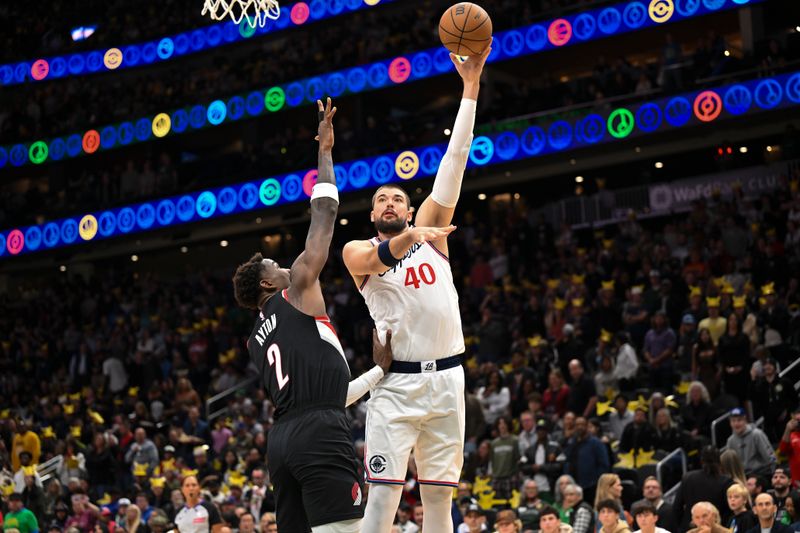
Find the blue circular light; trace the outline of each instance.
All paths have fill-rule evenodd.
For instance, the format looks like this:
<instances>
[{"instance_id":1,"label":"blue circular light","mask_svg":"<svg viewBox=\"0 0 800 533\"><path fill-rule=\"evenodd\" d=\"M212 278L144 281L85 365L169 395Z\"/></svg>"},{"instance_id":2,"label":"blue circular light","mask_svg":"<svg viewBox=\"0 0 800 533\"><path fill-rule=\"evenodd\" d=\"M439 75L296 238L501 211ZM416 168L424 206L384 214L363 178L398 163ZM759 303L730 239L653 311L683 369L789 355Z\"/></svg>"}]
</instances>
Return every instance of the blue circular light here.
<instances>
[{"instance_id":1,"label":"blue circular light","mask_svg":"<svg viewBox=\"0 0 800 533\"><path fill-rule=\"evenodd\" d=\"M172 131L176 133L180 133L184 132L187 128L189 124L189 116L184 109L180 109L175 111L172 115L171 120L171 127Z\"/></svg>"},{"instance_id":2,"label":"blue circular light","mask_svg":"<svg viewBox=\"0 0 800 533\"><path fill-rule=\"evenodd\" d=\"M232 20L229 20L224 23L222 28L223 38L227 43L231 43L237 40L241 37L239 30L240 25L235 24ZM267 22L264 26L265 29L269 24L270 19L267 19ZM248 24L247 20L243 20L243 24ZM251 17L247 17L248 21Z\"/></svg>"},{"instance_id":3,"label":"blue circular light","mask_svg":"<svg viewBox=\"0 0 800 533\"><path fill-rule=\"evenodd\" d=\"M675 8L678 13L684 17L690 17L694 15L698 10L700 6L700 0L675 0Z\"/></svg>"},{"instance_id":4,"label":"blue circular light","mask_svg":"<svg viewBox=\"0 0 800 533\"><path fill-rule=\"evenodd\" d=\"M515 133L511 132L504 132L497 136L494 143L496 152L499 157L504 160L509 160L515 157L519 151L520 144L519 139Z\"/></svg>"},{"instance_id":5,"label":"blue circular light","mask_svg":"<svg viewBox=\"0 0 800 533\"><path fill-rule=\"evenodd\" d=\"M0 68L0 84L5 85L10 84L13 80L13 69L8 65L2 65Z\"/></svg>"},{"instance_id":6,"label":"blue circular light","mask_svg":"<svg viewBox=\"0 0 800 533\"><path fill-rule=\"evenodd\" d=\"M356 67L349 70L347 74L347 84L350 92L355 93L360 92L366 85L367 80L366 77L366 73L361 67Z\"/></svg>"},{"instance_id":7,"label":"blue circular light","mask_svg":"<svg viewBox=\"0 0 800 533\"><path fill-rule=\"evenodd\" d=\"M78 224L75 220L71 219L67 219L62 222L61 227L61 237L62 241L66 244L70 244L74 242L78 236L79 231Z\"/></svg>"},{"instance_id":8,"label":"blue circular light","mask_svg":"<svg viewBox=\"0 0 800 533\"><path fill-rule=\"evenodd\" d=\"M786 84L785 93L787 98L794 103L800 103L800 73L795 73L787 80Z\"/></svg>"},{"instance_id":9,"label":"blue circular light","mask_svg":"<svg viewBox=\"0 0 800 533\"><path fill-rule=\"evenodd\" d=\"M187 222L193 218L195 213L195 201L193 197L189 195L183 195L178 201L176 205L176 213L179 220L183 222Z\"/></svg>"},{"instance_id":10,"label":"blue circular light","mask_svg":"<svg viewBox=\"0 0 800 533\"><path fill-rule=\"evenodd\" d=\"M637 1L633 1L628 4L623 11L622 16L623 23L630 29L637 29L641 27L647 19L648 15L648 9L641 3Z\"/></svg>"},{"instance_id":11,"label":"blue circular light","mask_svg":"<svg viewBox=\"0 0 800 533\"><path fill-rule=\"evenodd\" d=\"M129 122L122 122L118 127L117 136L118 142L122 145L126 145L130 144L133 140L135 135L135 131L133 125Z\"/></svg>"},{"instance_id":12,"label":"blue circular light","mask_svg":"<svg viewBox=\"0 0 800 533\"><path fill-rule=\"evenodd\" d=\"M258 200L258 190L254 184L250 183L246 183L240 187L238 194L238 200L240 207L244 210L250 210L255 206Z\"/></svg>"},{"instance_id":13,"label":"blue circular light","mask_svg":"<svg viewBox=\"0 0 800 533\"><path fill-rule=\"evenodd\" d=\"M783 90L781 86L776 80L769 78L759 81L754 93L756 104L763 109L770 109L775 107L780 103L783 96Z\"/></svg>"},{"instance_id":14,"label":"blue circular light","mask_svg":"<svg viewBox=\"0 0 800 533\"><path fill-rule=\"evenodd\" d=\"M58 244L61 236L59 227L55 222L51 222L46 224L43 230L43 240L46 247L51 248Z\"/></svg>"},{"instance_id":15,"label":"blue circular light","mask_svg":"<svg viewBox=\"0 0 800 533\"><path fill-rule=\"evenodd\" d=\"M521 146L523 151L527 154L533 156L541 153L547 144L547 138L546 134L542 128L538 126L531 126L526 129L521 138Z\"/></svg>"},{"instance_id":16,"label":"blue circular light","mask_svg":"<svg viewBox=\"0 0 800 533\"><path fill-rule=\"evenodd\" d=\"M301 179L298 175L291 174L284 178L281 184L281 189L283 193L283 197L287 202L291 202L297 200L303 192L303 188Z\"/></svg>"},{"instance_id":17,"label":"blue circular light","mask_svg":"<svg viewBox=\"0 0 800 533\"><path fill-rule=\"evenodd\" d=\"M325 89L325 85L321 77L313 77L306 82L306 86L305 90L306 98L309 102L314 103L319 99L323 97Z\"/></svg>"},{"instance_id":18,"label":"blue circular light","mask_svg":"<svg viewBox=\"0 0 800 533\"><path fill-rule=\"evenodd\" d=\"M309 4L309 15L312 20L318 20L324 16L326 12L327 8L325 0L312 0Z\"/></svg>"},{"instance_id":19,"label":"blue circular light","mask_svg":"<svg viewBox=\"0 0 800 533\"><path fill-rule=\"evenodd\" d=\"M56 138L52 139L49 145L49 156L52 160L57 161L62 160L66 152L66 144L62 138ZM0 167L4 166L0 162Z\"/></svg>"},{"instance_id":20,"label":"blue circular light","mask_svg":"<svg viewBox=\"0 0 800 533\"><path fill-rule=\"evenodd\" d=\"M189 114L189 123L194 129L198 129L203 127L206 123L206 108L202 105L195 105L191 110Z\"/></svg>"},{"instance_id":21,"label":"blue circular light","mask_svg":"<svg viewBox=\"0 0 800 533\"><path fill-rule=\"evenodd\" d=\"M5 236L1 233L0 234L0 256L4 255L4 253L6 249L6 240Z\"/></svg>"},{"instance_id":22,"label":"blue circular light","mask_svg":"<svg viewBox=\"0 0 800 533\"><path fill-rule=\"evenodd\" d=\"M423 175L432 175L437 172L443 156L443 151L434 145L423 150L420 156L420 168Z\"/></svg>"},{"instance_id":23,"label":"blue circular light","mask_svg":"<svg viewBox=\"0 0 800 533\"><path fill-rule=\"evenodd\" d=\"M665 119L671 126L676 127L682 126L688 122L692 115L692 106L686 98L682 97L673 97L667 104L664 110L664 115Z\"/></svg>"},{"instance_id":24,"label":"blue circular light","mask_svg":"<svg viewBox=\"0 0 800 533\"><path fill-rule=\"evenodd\" d=\"M712 11L715 11L721 8L725 4L725 0L703 0L703 3L706 8Z\"/></svg>"},{"instance_id":25,"label":"blue circular light","mask_svg":"<svg viewBox=\"0 0 800 533\"><path fill-rule=\"evenodd\" d=\"M145 141L151 137L152 133L152 120L148 118L142 118L137 121L135 127L135 136L138 141Z\"/></svg>"},{"instance_id":26,"label":"blue circular light","mask_svg":"<svg viewBox=\"0 0 800 533\"><path fill-rule=\"evenodd\" d=\"M108 237L113 234L116 229L117 225L117 219L115 215L112 211L104 211L98 218L98 232L104 237Z\"/></svg>"},{"instance_id":27,"label":"blue circular light","mask_svg":"<svg viewBox=\"0 0 800 533\"><path fill-rule=\"evenodd\" d=\"M126 207L120 210L117 215L117 226L121 233L127 233L131 231L134 227L136 223L136 215L132 208Z\"/></svg>"},{"instance_id":28,"label":"blue circular light","mask_svg":"<svg viewBox=\"0 0 800 533\"><path fill-rule=\"evenodd\" d=\"M389 79L388 69L386 65L382 63L375 63L368 69L367 76L368 81L371 87L378 88L385 86Z\"/></svg>"},{"instance_id":29,"label":"blue circular light","mask_svg":"<svg viewBox=\"0 0 800 533\"><path fill-rule=\"evenodd\" d=\"M7 163L8 161L8 156L7 152L4 148L0 147L0 168L4 167ZM50 148L51 158L52 156L52 144L54 143L51 143ZM62 147L63 145L63 140L62 142Z\"/></svg>"},{"instance_id":30,"label":"blue circular light","mask_svg":"<svg viewBox=\"0 0 800 533\"><path fill-rule=\"evenodd\" d=\"M73 75L78 75L82 73L85 67L85 62L84 58L82 54L74 54L69 57L68 62L68 66L69 72Z\"/></svg>"},{"instance_id":31,"label":"blue circular light","mask_svg":"<svg viewBox=\"0 0 800 533\"><path fill-rule=\"evenodd\" d=\"M433 63L429 53L424 51L418 53L413 56L411 61L412 71L412 77L417 78L425 78L430 72L433 67Z\"/></svg>"},{"instance_id":32,"label":"blue circular light","mask_svg":"<svg viewBox=\"0 0 800 533\"><path fill-rule=\"evenodd\" d=\"M447 72L454 68L451 60L449 55L449 51L445 48L439 48L434 52L433 59L434 68L440 73Z\"/></svg>"},{"instance_id":33,"label":"blue circular light","mask_svg":"<svg viewBox=\"0 0 800 533\"><path fill-rule=\"evenodd\" d=\"M63 76L67 71L67 63L65 59L61 56L53 58L50 62L50 68L49 77L55 78L59 78Z\"/></svg>"},{"instance_id":34,"label":"blue circular light","mask_svg":"<svg viewBox=\"0 0 800 533\"><path fill-rule=\"evenodd\" d=\"M248 114L252 116L256 116L264 112L264 97L260 91L254 91L247 96L246 103L246 109Z\"/></svg>"},{"instance_id":35,"label":"blue circular light","mask_svg":"<svg viewBox=\"0 0 800 533\"><path fill-rule=\"evenodd\" d=\"M146 229L150 228L153 224L155 220L155 210L150 203L146 203L141 205L137 208L136 217L137 224L140 229Z\"/></svg>"},{"instance_id":36,"label":"blue circular light","mask_svg":"<svg viewBox=\"0 0 800 533\"><path fill-rule=\"evenodd\" d=\"M369 165L363 161L355 161L350 167L348 171L348 176L350 184L356 189L361 189L367 184L370 178L371 172Z\"/></svg>"},{"instance_id":37,"label":"blue circular light","mask_svg":"<svg viewBox=\"0 0 800 533\"><path fill-rule=\"evenodd\" d=\"M226 119L227 109L223 101L217 100L209 105L207 112L207 121L213 125L219 125Z\"/></svg>"},{"instance_id":38,"label":"blue circular light","mask_svg":"<svg viewBox=\"0 0 800 533\"><path fill-rule=\"evenodd\" d=\"M645 103L637 110L635 118L636 123L642 131L649 133L657 130L661 126L662 120L662 113L660 108L655 103Z\"/></svg>"},{"instance_id":39,"label":"blue circular light","mask_svg":"<svg viewBox=\"0 0 800 533\"><path fill-rule=\"evenodd\" d=\"M285 92L286 102L290 107L295 107L301 104L304 98L305 91L303 85L298 82L294 82L286 86Z\"/></svg>"},{"instance_id":40,"label":"blue circular light","mask_svg":"<svg viewBox=\"0 0 800 533\"><path fill-rule=\"evenodd\" d=\"M342 165L336 164L338 165L334 165L334 172L336 180L336 185L338 190L342 191L346 188L348 180L348 176L347 169Z\"/></svg>"},{"instance_id":41,"label":"blue circular light","mask_svg":"<svg viewBox=\"0 0 800 533\"><path fill-rule=\"evenodd\" d=\"M152 63L156 60L157 56L157 49L155 43L150 42L143 45L142 50L142 61L146 64Z\"/></svg>"},{"instance_id":42,"label":"blue circular light","mask_svg":"<svg viewBox=\"0 0 800 533\"><path fill-rule=\"evenodd\" d=\"M594 144L600 141L604 136L606 129L606 124L604 119L598 114L591 114L577 122L575 129L575 137L580 141L582 141L588 144Z\"/></svg>"},{"instance_id":43,"label":"blue circular light","mask_svg":"<svg viewBox=\"0 0 800 533\"><path fill-rule=\"evenodd\" d=\"M603 33L609 35L617 32L621 24L621 16L618 10L613 7L609 7L600 12L598 19L598 26Z\"/></svg>"},{"instance_id":44,"label":"blue circular light","mask_svg":"<svg viewBox=\"0 0 800 533\"><path fill-rule=\"evenodd\" d=\"M10 154L10 159L13 166L21 166L25 164L28 160L28 149L24 146L26 145L18 144L12 147Z\"/></svg>"},{"instance_id":45,"label":"blue circular light","mask_svg":"<svg viewBox=\"0 0 800 533\"><path fill-rule=\"evenodd\" d=\"M735 4L739 5L743 5L748 3L750 1L748 0L732 0Z\"/></svg>"},{"instance_id":46,"label":"blue circular light","mask_svg":"<svg viewBox=\"0 0 800 533\"><path fill-rule=\"evenodd\" d=\"M394 176L395 170L394 161L386 156L380 156L374 160L371 168L373 180L379 184L383 184L389 181Z\"/></svg>"},{"instance_id":47,"label":"blue circular light","mask_svg":"<svg viewBox=\"0 0 800 533\"><path fill-rule=\"evenodd\" d=\"M198 197L196 203L196 210L198 215L202 218L208 218L215 212L217 205L216 197L209 191L203 191Z\"/></svg>"},{"instance_id":48,"label":"blue circular light","mask_svg":"<svg viewBox=\"0 0 800 533\"><path fill-rule=\"evenodd\" d=\"M24 240L25 248L31 251L37 250L40 246L42 242L42 232L38 226L30 226L25 232L24 236Z\"/></svg>"},{"instance_id":49,"label":"blue circular light","mask_svg":"<svg viewBox=\"0 0 800 533\"><path fill-rule=\"evenodd\" d=\"M205 47L206 37L205 33L202 29L198 29L191 32L190 39L190 44L191 48L195 51L200 51Z\"/></svg>"},{"instance_id":50,"label":"blue circular light","mask_svg":"<svg viewBox=\"0 0 800 533\"><path fill-rule=\"evenodd\" d=\"M752 96L749 89L746 86L739 84L729 87L724 95L723 100L724 106L727 111L733 115L740 115L745 113L750 109L752 102Z\"/></svg>"},{"instance_id":51,"label":"blue circular light","mask_svg":"<svg viewBox=\"0 0 800 533\"><path fill-rule=\"evenodd\" d=\"M548 34L546 28L540 25L533 25L526 33L526 44L532 51L538 51L544 48L548 41Z\"/></svg>"},{"instance_id":52,"label":"blue circular light","mask_svg":"<svg viewBox=\"0 0 800 533\"><path fill-rule=\"evenodd\" d=\"M188 33L182 33L175 36L174 41L174 50L176 55L182 55L186 53L189 48L190 44L190 39Z\"/></svg>"},{"instance_id":53,"label":"blue circular light","mask_svg":"<svg viewBox=\"0 0 800 533\"><path fill-rule=\"evenodd\" d=\"M494 154L494 145L491 139L485 136L479 136L473 140L470 150L469 159L475 164L479 166L487 164L492 158Z\"/></svg>"},{"instance_id":54,"label":"blue circular light","mask_svg":"<svg viewBox=\"0 0 800 533\"><path fill-rule=\"evenodd\" d=\"M117 129L113 126L107 126L102 129L100 133L101 137L101 147L105 149L111 148L116 144L117 138Z\"/></svg>"},{"instance_id":55,"label":"blue circular light","mask_svg":"<svg viewBox=\"0 0 800 533\"><path fill-rule=\"evenodd\" d=\"M160 59L165 60L171 57L175 49L175 45L172 39L168 37L163 37L159 42L157 48L157 54Z\"/></svg>"},{"instance_id":56,"label":"blue circular light","mask_svg":"<svg viewBox=\"0 0 800 533\"><path fill-rule=\"evenodd\" d=\"M343 74L337 72L329 75L327 78L325 86L327 94L332 97L337 97L344 93L347 88L347 80Z\"/></svg>"},{"instance_id":57,"label":"blue circular light","mask_svg":"<svg viewBox=\"0 0 800 533\"><path fill-rule=\"evenodd\" d=\"M100 70L103 66L103 55L98 51L89 52L86 58L86 67L89 72L96 72Z\"/></svg>"},{"instance_id":58,"label":"blue circular light","mask_svg":"<svg viewBox=\"0 0 800 533\"><path fill-rule=\"evenodd\" d=\"M15 67L14 74L14 78L17 83L21 83L25 82L29 75L30 71L30 66L26 63L20 63Z\"/></svg>"},{"instance_id":59,"label":"blue circular light","mask_svg":"<svg viewBox=\"0 0 800 533\"><path fill-rule=\"evenodd\" d=\"M169 226L175 218L176 210L175 204L169 199L164 199L159 202L156 209L156 219L161 226Z\"/></svg>"},{"instance_id":60,"label":"blue circular light","mask_svg":"<svg viewBox=\"0 0 800 533\"><path fill-rule=\"evenodd\" d=\"M594 35L597 25L594 17L584 12L576 17L572 25L573 35L581 40L588 40Z\"/></svg>"},{"instance_id":61,"label":"blue circular light","mask_svg":"<svg viewBox=\"0 0 800 533\"><path fill-rule=\"evenodd\" d=\"M328 0L327 11L333 16L340 14L344 10L345 6L344 0Z\"/></svg>"},{"instance_id":62,"label":"blue circular light","mask_svg":"<svg viewBox=\"0 0 800 533\"><path fill-rule=\"evenodd\" d=\"M227 106L227 116L232 120L237 120L241 118L244 114L245 108L245 104L244 99L240 96L234 96L228 101Z\"/></svg>"},{"instance_id":63,"label":"blue circular light","mask_svg":"<svg viewBox=\"0 0 800 533\"><path fill-rule=\"evenodd\" d=\"M506 33L502 40L502 47L505 54L510 57L515 57L521 53L525 45L525 38L520 31L512 30Z\"/></svg>"},{"instance_id":64,"label":"blue circular light","mask_svg":"<svg viewBox=\"0 0 800 533\"><path fill-rule=\"evenodd\" d=\"M291 13L289 9L285 6L280 8L280 14L279 18L275 21L275 25L277 29L285 29L290 24L291 20Z\"/></svg>"},{"instance_id":65,"label":"blue circular light","mask_svg":"<svg viewBox=\"0 0 800 533\"><path fill-rule=\"evenodd\" d=\"M129 66L137 66L141 59L141 47L138 45L131 45L127 47L123 50L124 63L122 64Z\"/></svg>"},{"instance_id":66,"label":"blue circular light","mask_svg":"<svg viewBox=\"0 0 800 533\"><path fill-rule=\"evenodd\" d=\"M230 187L225 187L217 193L217 205L220 212L227 214L231 212L235 209L237 202L237 195L234 189Z\"/></svg>"},{"instance_id":67,"label":"blue circular light","mask_svg":"<svg viewBox=\"0 0 800 533\"><path fill-rule=\"evenodd\" d=\"M66 149L68 157L76 157L82 150L82 137L78 134L72 134L67 138L66 143Z\"/></svg>"},{"instance_id":68,"label":"blue circular light","mask_svg":"<svg viewBox=\"0 0 800 533\"><path fill-rule=\"evenodd\" d=\"M222 31L219 25L212 25L206 29L206 38L207 42L210 47L216 47L221 42L222 38Z\"/></svg>"},{"instance_id":69,"label":"blue circular light","mask_svg":"<svg viewBox=\"0 0 800 533\"><path fill-rule=\"evenodd\" d=\"M572 128L570 124L565 121L557 121L549 126L547 134L548 142L553 149L560 150L567 148L572 142Z\"/></svg>"}]
</instances>

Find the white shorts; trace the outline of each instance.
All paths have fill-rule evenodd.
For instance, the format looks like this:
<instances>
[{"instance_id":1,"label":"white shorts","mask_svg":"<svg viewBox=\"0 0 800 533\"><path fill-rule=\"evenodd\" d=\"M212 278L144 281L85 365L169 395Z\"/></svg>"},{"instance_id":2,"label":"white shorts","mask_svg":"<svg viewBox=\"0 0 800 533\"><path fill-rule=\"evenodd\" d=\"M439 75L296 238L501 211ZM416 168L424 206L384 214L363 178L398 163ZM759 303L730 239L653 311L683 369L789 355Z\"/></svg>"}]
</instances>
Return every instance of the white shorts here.
<instances>
[{"instance_id":1,"label":"white shorts","mask_svg":"<svg viewBox=\"0 0 800 533\"><path fill-rule=\"evenodd\" d=\"M365 470L368 482L404 485L410 453L414 448L419 483L425 484L457 487L463 463L463 449L465 434L464 372L462 365L437 372L415 374L389 373L372 392L367 405L366 429Z\"/></svg>"}]
</instances>

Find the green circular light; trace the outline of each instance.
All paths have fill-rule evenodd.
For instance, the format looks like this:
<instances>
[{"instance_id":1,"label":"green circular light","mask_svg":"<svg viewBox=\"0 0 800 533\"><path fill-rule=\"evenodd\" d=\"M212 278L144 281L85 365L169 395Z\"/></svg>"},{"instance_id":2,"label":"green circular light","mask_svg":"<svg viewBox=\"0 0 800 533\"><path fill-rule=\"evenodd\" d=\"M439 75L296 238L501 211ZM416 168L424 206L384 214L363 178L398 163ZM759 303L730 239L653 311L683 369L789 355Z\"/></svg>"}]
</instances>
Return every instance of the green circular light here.
<instances>
[{"instance_id":1,"label":"green circular light","mask_svg":"<svg viewBox=\"0 0 800 533\"><path fill-rule=\"evenodd\" d=\"M47 159L49 151L48 146L44 141L36 141L30 146L29 151L29 157L31 162L35 164L41 164Z\"/></svg>"},{"instance_id":2,"label":"green circular light","mask_svg":"<svg viewBox=\"0 0 800 533\"><path fill-rule=\"evenodd\" d=\"M279 110L284 106L285 102L285 94L282 88L278 87L271 87L267 92L265 96L265 107L271 112L275 112Z\"/></svg>"},{"instance_id":3,"label":"green circular light","mask_svg":"<svg viewBox=\"0 0 800 533\"><path fill-rule=\"evenodd\" d=\"M255 26L249 23L253 20L249 15L245 15L239 24L239 32L242 37L246 39L252 37L256 30Z\"/></svg>"},{"instance_id":4,"label":"green circular light","mask_svg":"<svg viewBox=\"0 0 800 533\"><path fill-rule=\"evenodd\" d=\"M631 111L625 108L618 108L611 113L608 119L607 124L608 130L611 135L616 138L625 138L633 131L635 122L634 116Z\"/></svg>"}]
</instances>

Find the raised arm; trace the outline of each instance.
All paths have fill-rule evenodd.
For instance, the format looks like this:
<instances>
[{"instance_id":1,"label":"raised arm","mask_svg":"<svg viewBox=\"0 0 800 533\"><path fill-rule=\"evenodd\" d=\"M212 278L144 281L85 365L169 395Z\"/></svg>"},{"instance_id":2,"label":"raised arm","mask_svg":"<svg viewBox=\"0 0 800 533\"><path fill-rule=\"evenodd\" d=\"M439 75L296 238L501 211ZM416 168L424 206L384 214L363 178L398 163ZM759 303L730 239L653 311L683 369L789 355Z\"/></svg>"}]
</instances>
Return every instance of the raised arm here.
<instances>
[{"instance_id":1,"label":"raised arm","mask_svg":"<svg viewBox=\"0 0 800 533\"><path fill-rule=\"evenodd\" d=\"M319 276L327 260L339 204L332 159L332 150L334 143L334 133L332 121L336 111L328 97L326 107L318 100L319 117L320 121L318 129L319 152L318 159L318 178L311 197L311 218L304 251L300 254L291 267L291 284L288 290L291 303L306 314L317 315L325 314L325 304L319 284Z\"/></svg>"},{"instance_id":2,"label":"raised arm","mask_svg":"<svg viewBox=\"0 0 800 533\"><path fill-rule=\"evenodd\" d=\"M454 54L450 54L451 60L462 79L464 87L460 107L446 152L440 164L431 195L422 203L416 218L416 223L421 226L445 226L451 223L460 192L463 176L469 155L472 141L478 95L480 88L480 78L486 61L491 51L491 43L480 56L471 57L462 63Z\"/></svg>"}]
</instances>

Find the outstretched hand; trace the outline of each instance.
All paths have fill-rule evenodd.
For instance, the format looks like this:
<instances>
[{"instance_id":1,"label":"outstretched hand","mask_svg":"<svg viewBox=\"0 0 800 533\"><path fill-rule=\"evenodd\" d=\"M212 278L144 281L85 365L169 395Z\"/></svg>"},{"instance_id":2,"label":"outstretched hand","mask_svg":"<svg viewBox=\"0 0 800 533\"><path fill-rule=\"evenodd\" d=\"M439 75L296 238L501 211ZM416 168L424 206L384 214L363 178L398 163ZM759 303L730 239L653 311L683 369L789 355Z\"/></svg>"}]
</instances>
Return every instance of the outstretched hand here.
<instances>
[{"instance_id":1,"label":"outstretched hand","mask_svg":"<svg viewBox=\"0 0 800 533\"><path fill-rule=\"evenodd\" d=\"M450 58L459 74L463 80L465 84L470 83L479 83L482 72L487 59L491 53L492 47L492 40L480 55L468 57L467 61L461 62L457 55L451 52Z\"/></svg>"},{"instance_id":2,"label":"outstretched hand","mask_svg":"<svg viewBox=\"0 0 800 533\"><path fill-rule=\"evenodd\" d=\"M453 224L445 227L414 227L409 230L413 236L415 242L422 243L432 241L436 241L445 237L451 233L457 228Z\"/></svg>"},{"instance_id":3,"label":"outstretched hand","mask_svg":"<svg viewBox=\"0 0 800 533\"><path fill-rule=\"evenodd\" d=\"M391 345L392 331L387 329L386 336L386 340L385 345L382 345L378 337L377 330L373 329L373 360L376 365L381 367L385 375L387 373L393 360L393 354Z\"/></svg>"},{"instance_id":4,"label":"outstretched hand","mask_svg":"<svg viewBox=\"0 0 800 533\"><path fill-rule=\"evenodd\" d=\"M327 97L327 105L323 106L322 100L317 100L319 121L318 134L315 138L319 143L319 147L321 151L328 151L332 150L334 143L334 130L332 120L337 111L337 107L332 107L331 97Z\"/></svg>"}]
</instances>

